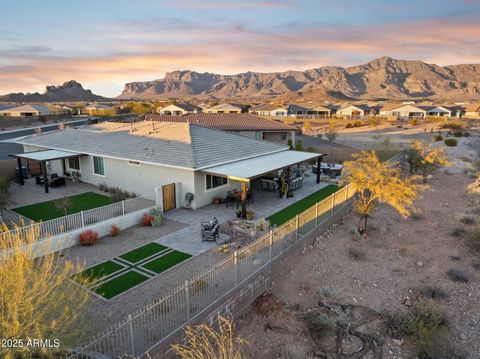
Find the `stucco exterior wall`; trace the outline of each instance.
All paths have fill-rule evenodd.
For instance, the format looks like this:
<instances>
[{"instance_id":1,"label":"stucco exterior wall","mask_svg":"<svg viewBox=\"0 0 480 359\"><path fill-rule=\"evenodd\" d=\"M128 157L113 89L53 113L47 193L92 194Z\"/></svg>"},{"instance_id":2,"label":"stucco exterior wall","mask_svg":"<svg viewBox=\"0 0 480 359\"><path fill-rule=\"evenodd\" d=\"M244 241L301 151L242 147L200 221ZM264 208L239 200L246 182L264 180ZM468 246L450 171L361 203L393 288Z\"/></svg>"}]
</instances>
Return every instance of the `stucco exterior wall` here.
<instances>
[{"instance_id":1,"label":"stucco exterior wall","mask_svg":"<svg viewBox=\"0 0 480 359\"><path fill-rule=\"evenodd\" d=\"M195 192L194 208L198 208L212 203L213 199L217 197L225 198L227 191L234 189L240 190L241 185L239 181L229 180L227 185L216 188L210 190L206 190L206 186L205 173L199 172L195 172Z\"/></svg>"}]
</instances>

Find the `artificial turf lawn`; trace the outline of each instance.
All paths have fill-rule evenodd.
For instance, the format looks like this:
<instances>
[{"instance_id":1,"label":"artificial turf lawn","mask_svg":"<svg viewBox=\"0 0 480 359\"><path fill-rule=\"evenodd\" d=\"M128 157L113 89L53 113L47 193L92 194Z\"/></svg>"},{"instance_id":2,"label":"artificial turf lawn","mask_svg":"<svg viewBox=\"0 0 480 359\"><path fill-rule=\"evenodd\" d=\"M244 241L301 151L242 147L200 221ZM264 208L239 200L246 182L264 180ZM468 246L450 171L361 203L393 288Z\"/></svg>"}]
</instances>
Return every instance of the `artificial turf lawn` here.
<instances>
[{"instance_id":1,"label":"artificial turf lawn","mask_svg":"<svg viewBox=\"0 0 480 359\"><path fill-rule=\"evenodd\" d=\"M286 222L297 215L301 213L332 194L338 190L338 186L332 185L328 185L320 190L304 198L281 210L277 212L271 216L267 218L271 225L276 225L278 226Z\"/></svg>"},{"instance_id":2,"label":"artificial turf lawn","mask_svg":"<svg viewBox=\"0 0 480 359\"><path fill-rule=\"evenodd\" d=\"M145 268L154 272L158 274L182 262L191 257L191 255L175 250L161 257L142 265Z\"/></svg>"},{"instance_id":3,"label":"artificial turf lawn","mask_svg":"<svg viewBox=\"0 0 480 359\"><path fill-rule=\"evenodd\" d=\"M131 263L136 263L152 255L163 251L168 248L164 246L153 242L143 246L136 249L119 256L119 258L126 260Z\"/></svg>"},{"instance_id":4,"label":"artificial turf lawn","mask_svg":"<svg viewBox=\"0 0 480 359\"><path fill-rule=\"evenodd\" d=\"M14 211L23 216L35 221L45 221L65 216L65 212L63 208L58 208L54 205L59 199L34 204L13 209ZM107 196L92 192L88 192L77 195L69 196L66 198L70 199L71 204L67 209L67 214L72 214L91 209L111 204L112 202L111 198Z\"/></svg>"},{"instance_id":5,"label":"artificial turf lawn","mask_svg":"<svg viewBox=\"0 0 480 359\"><path fill-rule=\"evenodd\" d=\"M119 264L112 261L107 261L102 263L101 263L85 270L84 271L73 276L73 279L78 282L82 282L86 280L88 282L93 282L99 279L99 278L107 276L120 270L125 268Z\"/></svg>"},{"instance_id":6,"label":"artificial turf lawn","mask_svg":"<svg viewBox=\"0 0 480 359\"><path fill-rule=\"evenodd\" d=\"M149 279L150 278L132 270L131 270L117 277L107 281L103 283L97 287L93 288L93 291L107 299L109 299Z\"/></svg>"}]
</instances>

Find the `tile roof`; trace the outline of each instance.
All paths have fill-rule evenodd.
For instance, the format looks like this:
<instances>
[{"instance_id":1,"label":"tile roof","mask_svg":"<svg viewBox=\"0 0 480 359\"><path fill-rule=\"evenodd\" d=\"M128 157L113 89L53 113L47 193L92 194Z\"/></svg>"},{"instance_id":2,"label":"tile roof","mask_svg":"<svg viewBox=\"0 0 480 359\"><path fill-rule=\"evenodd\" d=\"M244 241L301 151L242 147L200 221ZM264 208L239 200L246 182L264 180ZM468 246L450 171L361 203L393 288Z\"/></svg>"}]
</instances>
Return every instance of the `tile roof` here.
<instances>
[{"instance_id":1,"label":"tile roof","mask_svg":"<svg viewBox=\"0 0 480 359\"><path fill-rule=\"evenodd\" d=\"M34 105L26 104L16 107L9 107L8 109L9 111L22 112L36 112L45 113L50 112L47 106L39 105Z\"/></svg>"},{"instance_id":2,"label":"tile roof","mask_svg":"<svg viewBox=\"0 0 480 359\"><path fill-rule=\"evenodd\" d=\"M473 104L468 104L465 109L466 112L480 112L480 103L471 103Z\"/></svg>"},{"instance_id":3,"label":"tile roof","mask_svg":"<svg viewBox=\"0 0 480 359\"><path fill-rule=\"evenodd\" d=\"M160 109L163 110L171 106L175 106L186 111L197 111L202 109L202 108L193 104L189 103L173 103L171 104L166 106Z\"/></svg>"},{"instance_id":4,"label":"tile roof","mask_svg":"<svg viewBox=\"0 0 480 359\"><path fill-rule=\"evenodd\" d=\"M33 135L18 139L17 143L47 148L136 161L141 161L161 165L179 167L191 169L199 169L203 167L233 162L242 159L260 156L265 154L288 150L288 147L267 141L258 140L187 123L169 122L152 122L142 121L129 124L125 123L107 122L88 127L76 128L70 128L38 135Z\"/></svg>"},{"instance_id":5,"label":"tile roof","mask_svg":"<svg viewBox=\"0 0 480 359\"><path fill-rule=\"evenodd\" d=\"M276 106L269 104L260 104L262 105L255 106L249 109L249 111L274 111L280 109L285 109L281 106Z\"/></svg>"},{"instance_id":6,"label":"tile roof","mask_svg":"<svg viewBox=\"0 0 480 359\"><path fill-rule=\"evenodd\" d=\"M242 107L238 105L234 104L226 103L222 103L215 106L214 106L203 110L208 111L234 111L238 110L241 111L242 109Z\"/></svg>"},{"instance_id":7,"label":"tile roof","mask_svg":"<svg viewBox=\"0 0 480 359\"><path fill-rule=\"evenodd\" d=\"M256 115L245 113L225 113L227 114L219 113L193 113L180 116L175 116L148 114L145 119L150 120L168 122L188 122L202 126L227 131L255 130L274 131L296 131L295 127L284 124L280 122L264 118Z\"/></svg>"}]
</instances>

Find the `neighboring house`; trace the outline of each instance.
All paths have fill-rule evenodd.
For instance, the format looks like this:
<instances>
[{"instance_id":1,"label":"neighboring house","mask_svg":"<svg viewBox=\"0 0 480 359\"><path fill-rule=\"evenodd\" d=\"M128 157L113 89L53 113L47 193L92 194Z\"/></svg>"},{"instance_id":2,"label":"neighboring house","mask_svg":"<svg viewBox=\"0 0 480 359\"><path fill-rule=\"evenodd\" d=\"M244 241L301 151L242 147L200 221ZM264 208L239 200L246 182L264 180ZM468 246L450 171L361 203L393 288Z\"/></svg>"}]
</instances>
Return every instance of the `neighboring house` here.
<instances>
[{"instance_id":1,"label":"neighboring house","mask_svg":"<svg viewBox=\"0 0 480 359\"><path fill-rule=\"evenodd\" d=\"M288 114L288 110L280 106L276 106L269 104L262 104L257 106L256 106L249 109L249 113L252 114L263 116L287 116Z\"/></svg>"},{"instance_id":2,"label":"neighboring house","mask_svg":"<svg viewBox=\"0 0 480 359\"><path fill-rule=\"evenodd\" d=\"M427 113L424 109L407 104L386 104L380 111L380 115L387 116L396 116L401 118L418 117L425 117Z\"/></svg>"},{"instance_id":3,"label":"neighboring house","mask_svg":"<svg viewBox=\"0 0 480 359\"><path fill-rule=\"evenodd\" d=\"M465 117L480 117L480 103L475 103L471 104L468 104L465 109Z\"/></svg>"},{"instance_id":4,"label":"neighboring house","mask_svg":"<svg viewBox=\"0 0 480 359\"><path fill-rule=\"evenodd\" d=\"M427 116L428 116L452 117L452 113L451 109L445 106L425 105L421 105L417 107L424 110L425 110Z\"/></svg>"},{"instance_id":5,"label":"neighboring house","mask_svg":"<svg viewBox=\"0 0 480 359\"><path fill-rule=\"evenodd\" d=\"M323 116L327 117L331 115L332 110L328 106L316 103L296 103L288 105L288 115L306 115Z\"/></svg>"},{"instance_id":6,"label":"neighboring house","mask_svg":"<svg viewBox=\"0 0 480 359\"><path fill-rule=\"evenodd\" d=\"M104 104L90 104L82 109L82 113L84 114L93 115L101 113L115 112L115 108L112 106Z\"/></svg>"},{"instance_id":7,"label":"neighboring house","mask_svg":"<svg viewBox=\"0 0 480 359\"><path fill-rule=\"evenodd\" d=\"M63 173L63 171L79 171L81 181L95 185L102 183L142 195L152 194L159 186L161 190L156 192L163 202L165 211L178 207L182 207L187 193L193 194L192 209L210 204L215 197L226 197L227 191L242 188L246 190L249 181L269 173L275 172L289 166L322 157L320 154L292 151L286 146L266 141L261 141L189 123L142 121L133 123L106 122L88 127L65 129L21 138L16 141L24 146L25 153L45 150L44 158L48 158L48 150L66 158L56 157L45 165L49 173Z\"/></svg>"},{"instance_id":8,"label":"neighboring house","mask_svg":"<svg viewBox=\"0 0 480 359\"><path fill-rule=\"evenodd\" d=\"M242 108L241 106L234 104L227 103L223 103L206 109L205 108L203 112L208 113L241 113L243 109Z\"/></svg>"},{"instance_id":9,"label":"neighboring house","mask_svg":"<svg viewBox=\"0 0 480 359\"><path fill-rule=\"evenodd\" d=\"M337 116L338 115L353 117L362 117L367 115L371 115L375 114L375 111L365 104L345 104L345 105L339 108L336 112Z\"/></svg>"},{"instance_id":10,"label":"neighboring house","mask_svg":"<svg viewBox=\"0 0 480 359\"><path fill-rule=\"evenodd\" d=\"M159 114L164 115L171 115L175 116L182 115L189 113L197 113L202 112L202 108L198 106L192 104L186 103L178 103L176 104L171 104L165 107L161 108L157 110Z\"/></svg>"},{"instance_id":11,"label":"neighboring house","mask_svg":"<svg viewBox=\"0 0 480 359\"><path fill-rule=\"evenodd\" d=\"M59 107L55 106L33 105L27 104L16 107L13 107L0 110L0 116L21 117L28 117L35 116L50 115L66 113L66 111Z\"/></svg>"},{"instance_id":12,"label":"neighboring house","mask_svg":"<svg viewBox=\"0 0 480 359\"><path fill-rule=\"evenodd\" d=\"M145 118L146 122L150 120L165 122L187 122L198 125L211 128L234 133L247 137L281 143L287 143L290 138L295 144L295 138L296 128L279 122L251 114L213 114L199 113L197 114L189 114L181 116L167 116L148 114Z\"/></svg>"}]
</instances>

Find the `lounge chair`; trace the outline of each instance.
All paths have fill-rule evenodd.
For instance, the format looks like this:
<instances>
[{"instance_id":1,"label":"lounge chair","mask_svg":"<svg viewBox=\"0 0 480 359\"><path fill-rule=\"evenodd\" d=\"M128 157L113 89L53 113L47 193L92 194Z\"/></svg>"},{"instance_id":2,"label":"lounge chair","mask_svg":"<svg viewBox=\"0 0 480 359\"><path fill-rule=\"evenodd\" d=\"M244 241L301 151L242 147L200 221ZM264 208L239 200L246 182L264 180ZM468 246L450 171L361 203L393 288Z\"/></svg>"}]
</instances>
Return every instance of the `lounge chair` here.
<instances>
[{"instance_id":1,"label":"lounge chair","mask_svg":"<svg viewBox=\"0 0 480 359\"><path fill-rule=\"evenodd\" d=\"M214 227L208 228L202 228L201 235L202 233L202 241L214 241L216 244L216 242L219 237L219 224L217 223Z\"/></svg>"}]
</instances>

